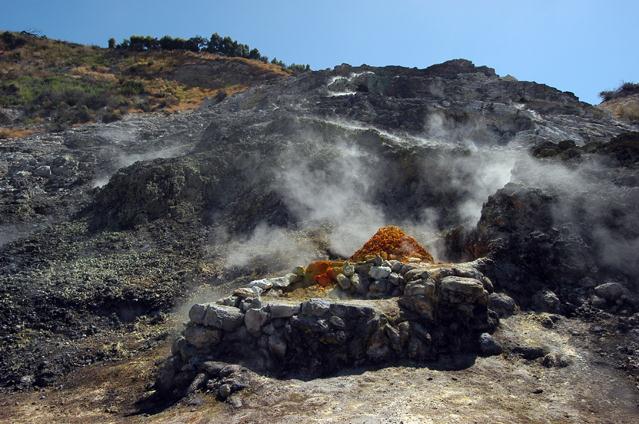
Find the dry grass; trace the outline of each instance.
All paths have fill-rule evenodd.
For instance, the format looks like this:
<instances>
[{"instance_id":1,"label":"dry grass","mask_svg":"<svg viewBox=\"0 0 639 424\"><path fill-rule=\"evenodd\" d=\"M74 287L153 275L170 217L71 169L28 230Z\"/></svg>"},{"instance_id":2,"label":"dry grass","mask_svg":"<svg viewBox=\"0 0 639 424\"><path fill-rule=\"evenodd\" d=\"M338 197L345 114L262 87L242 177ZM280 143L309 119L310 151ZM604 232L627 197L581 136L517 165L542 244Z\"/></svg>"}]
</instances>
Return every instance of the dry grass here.
<instances>
[{"instance_id":1,"label":"dry grass","mask_svg":"<svg viewBox=\"0 0 639 424\"><path fill-rule=\"evenodd\" d=\"M34 133L35 131L34 129L20 128L8 128L0 127L0 140L5 139L17 138L21 138L26 137Z\"/></svg>"},{"instance_id":2,"label":"dry grass","mask_svg":"<svg viewBox=\"0 0 639 424\"><path fill-rule=\"evenodd\" d=\"M108 122L119 119L126 113L156 111L175 112L198 108L207 97L235 94L267 79L286 77L291 73L278 65L242 58L224 57L208 53L196 53L185 51L162 51L140 52L99 48L27 36L25 44L15 49L3 51L0 42L0 107L9 107L21 109L24 117L9 131L4 132L5 139L33 127L37 123L45 123L57 130L84 122L99 121ZM194 65L199 67L197 72L192 71Z\"/></svg>"},{"instance_id":3,"label":"dry grass","mask_svg":"<svg viewBox=\"0 0 639 424\"><path fill-rule=\"evenodd\" d=\"M622 97L603 102L599 107L610 112L616 118L624 120L638 122L639 120L639 95L631 95L633 96Z\"/></svg>"}]
</instances>

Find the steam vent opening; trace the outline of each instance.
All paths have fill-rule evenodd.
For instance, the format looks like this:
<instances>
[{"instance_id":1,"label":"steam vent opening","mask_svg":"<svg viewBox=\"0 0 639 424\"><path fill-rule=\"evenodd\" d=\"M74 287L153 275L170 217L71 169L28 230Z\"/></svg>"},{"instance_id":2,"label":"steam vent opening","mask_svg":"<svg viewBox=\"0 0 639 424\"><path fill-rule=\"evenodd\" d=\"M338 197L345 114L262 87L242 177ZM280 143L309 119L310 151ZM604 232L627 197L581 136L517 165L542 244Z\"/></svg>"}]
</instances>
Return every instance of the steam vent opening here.
<instances>
[{"instance_id":1,"label":"steam vent opening","mask_svg":"<svg viewBox=\"0 0 639 424\"><path fill-rule=\"evenodd\" d=\"M480 354L480 339L489 337L498 325L498 317L488 310L489 296L493 289L492 282L481 272L482 260L458 264L436 263L430 253L413 238L394 225L381 228L347 260L321 260L297 267L286 275L255 280L233 291L231 295L213 302L196 304L191 307L185 329L173 344L172 355L158 375L156 386L166 396L180 396L204 375L214 383L220 378L213 364L229 362L277 377L313 378L330 375L350 367L372 365L391 365L403 360L426 362L436 360L442 355L461 354Z\"/></svg>"}]
</instances>

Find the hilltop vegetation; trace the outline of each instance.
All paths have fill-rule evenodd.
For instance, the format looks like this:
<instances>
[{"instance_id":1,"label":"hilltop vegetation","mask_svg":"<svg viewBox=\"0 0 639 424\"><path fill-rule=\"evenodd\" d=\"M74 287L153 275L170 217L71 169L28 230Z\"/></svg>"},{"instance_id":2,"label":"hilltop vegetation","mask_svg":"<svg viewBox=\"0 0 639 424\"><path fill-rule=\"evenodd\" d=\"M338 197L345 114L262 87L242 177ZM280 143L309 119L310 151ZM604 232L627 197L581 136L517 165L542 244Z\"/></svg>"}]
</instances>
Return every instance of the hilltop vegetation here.
<instances>
[{"instance_id":1,"label":"hilltop vegetation","mask_svg":"<svg viewBox=\"0 0 639 424\"><path fill-rule=\"evenodd\" d=\"M220 98L244 90L252 85L292 74L294 70L285 68L279 63L268 63L255 48L244 55L245 46L221 38L224 49L207 50L178 48L182 40L163 37L164 48L147 48L136 36L110 49L58 41L27 33L4 32L0 34L0 138L23 135L38 129L59 130L76 124L95 121L106 122L117 120L127 113L158 111L169 112L191 109L200 105L205 98L216 97ZM239 56L231 54L229 47L238 46Z\"/></svg>"},{"instance_id":2,"label":"hilltop vegetation","mask_svg":"<svg viewBox=\"0 0 639 424\"><path fill-rule=\"evenodd\" d=\"M213 33L209 39L198 36L192 37L188 39L176 38L166 35L159 39L149 36L144 36L134 35L127 39L123 40L121 44L116 44L116 40L112 38L108 41L109 48L123 49L142 52L142 51L165 50L179 50L195 52L205 52L228 57L239 57L261 61L265 63L269 63L269 58L261 54L257 48L252 48L245 44L240 43L227 36L223 37L217 33ZM309 71L310 65L294 64L286 65L283 61L273 58L270 63L283 67L295 73Z\"/></svg>"},{"instance_id":3,"label":"hilltop vegetation","mask_svg":"<svg viewBox=\"0 0 639 424\"><path fill-rule=\"evenodd\" d=\"M614 116L619 119L634 122L639 121L639 83L633 83L627 82L620 85L617 89L613 90L603 91L599 94L602 99L600 107L608 111Z\"/></svg>"}]
</instances>

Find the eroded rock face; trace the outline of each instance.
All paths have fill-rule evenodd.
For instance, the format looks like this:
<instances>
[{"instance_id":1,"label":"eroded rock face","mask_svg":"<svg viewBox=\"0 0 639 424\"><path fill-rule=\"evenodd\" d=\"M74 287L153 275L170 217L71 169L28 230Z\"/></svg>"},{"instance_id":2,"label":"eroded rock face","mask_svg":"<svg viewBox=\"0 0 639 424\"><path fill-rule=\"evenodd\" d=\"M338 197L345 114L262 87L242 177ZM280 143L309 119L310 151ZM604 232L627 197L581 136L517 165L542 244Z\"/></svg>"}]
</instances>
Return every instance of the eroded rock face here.
<instances>
[{"instance_id":1,"label":"eroded rock face","mask_svg":"<svg viewBox=\"0 0 639 424\"><path fill-rule=\"evenodd\" d=\"M569 93L564 93L544 85L501 78L489 67L477 67L465 60L454 60L422 70L394 67L381 68L340 66L331 71L313 72L248 91L211 106L208 111L210 123L195 151L185 157L133 166L111 181L97 197L93 210L95 228L129 228L141 222L177 216L208 222L212 216L238 232L250 230L259 222L289 227L303 218L286 190L286 171L306 161L311 170L321 171L323 165L340 157L341 153L356 150L361 153L360 168L375 170L360 177L371 182L367 200L384 211L390 221L415 220L426 206L441 212L438 225L444 228L465 221L458 209L476 189L463 183L474 181L478 165L482 166L482 154L466 147L469 140L479 146L534 145L545 141L557 143L566 138L574 139L579 145L592 140L606 140L627 128ZM449 181L461 181L460 185L450 186ZM101 219L105 209L113 211Z\"/></svg>"}]
</instances>

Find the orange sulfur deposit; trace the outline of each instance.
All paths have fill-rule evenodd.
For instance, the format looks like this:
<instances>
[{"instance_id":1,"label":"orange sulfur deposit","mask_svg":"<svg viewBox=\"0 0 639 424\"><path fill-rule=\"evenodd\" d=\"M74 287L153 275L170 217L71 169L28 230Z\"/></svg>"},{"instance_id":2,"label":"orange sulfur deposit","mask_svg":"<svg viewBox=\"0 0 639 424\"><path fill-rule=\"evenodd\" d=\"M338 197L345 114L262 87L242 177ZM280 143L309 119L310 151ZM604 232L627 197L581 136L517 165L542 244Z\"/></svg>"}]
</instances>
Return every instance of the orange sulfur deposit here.
<instances>
[{"instance_id":1,"label":"orange sulfur deposit","mask_svg":"<svg viewBox=\"0 0 639 424\"><path fill-rule=\"evenodd\" d=\"M394 259L406 262L410 258L418 258L425 262L434 262L432 255L413 238L405 234L399 227L393 226L387 226L381 228L357 251L353 255L350 260L356 262L363 261L375 256L380 256L385 259ZM320 260L310 263L305 270L305 279L308 281L313 281L322 287L327 287L336 282L337 275L342 272L345 261Z\"/></svg>"},{"instance_id":2,"label":"orange sulfur deposit","mask_svg":"<svg viewBox=\"0 0 639 424\"><path fill-rule=\"evenodd\" d=\"M336 279L337 274L341 273L344 262L340 261L321 260L319 261L315 261L308 265L305 271L305 278L308 280L312 280L322 287L326 287L332 284Z\"/></svg>"},{"instance_id":3,"label":"orange sulfur deposit","mask_svg":"<svg viewBox=\"0 0 639 424\"><path fill-rule=\"evenodd\" d=\"M393 226L387 226L381 228L357 251L353 255L350 259L354 261L361 261L373 256L380 256L385 259L394 259L404 261L412 257L419 258L426 262L434 262L432 255L413 238L405 234L399 227Z\"/></svg>"}]
</instances>

